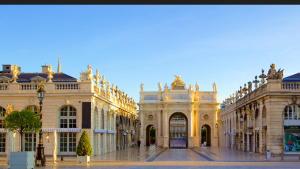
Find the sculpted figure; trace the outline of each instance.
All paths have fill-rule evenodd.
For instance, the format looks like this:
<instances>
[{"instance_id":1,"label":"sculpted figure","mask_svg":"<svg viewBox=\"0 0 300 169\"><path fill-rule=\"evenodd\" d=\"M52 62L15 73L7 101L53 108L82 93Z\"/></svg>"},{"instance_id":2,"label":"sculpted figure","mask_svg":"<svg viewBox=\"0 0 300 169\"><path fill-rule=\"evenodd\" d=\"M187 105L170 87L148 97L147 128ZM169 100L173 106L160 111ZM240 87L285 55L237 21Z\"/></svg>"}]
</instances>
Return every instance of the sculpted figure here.
<instances>
[{"instance_id":1,"label":"sculpted figure","mask_svg":"<svg viewBox=\"0 0 300 169\"><path fill-rule=\"evenodd\" d=\"M255 76L255 80L253 82L255 85L255 90L258 86L259 80L258 81L257 76Z\"/></svg>"},{"instance_id":2,"label":"sculpted figure","mask_svg":"<svg viewBox=\"0 0 300 169\"><path fill-rule=\"evenodd\" d=\"M92 74L92 66L90 65L88 65L87 72L87 76L88 80L92 80L93 75Z\"/></svg>"},{"instance_id":3,"label":"sculpted figure","mask_svg":"<svg viewBox=\"0 0 300 169\"><path fill-rule=\"evenodd\" d=\"M162 91L162 86L160 82L159 81L158 86L159 91Z\"/></svg>"},{"instance_id":4,"label":"sculpted figure","mask_svg":"<svg viewBox=\"0 0 300 169\"><path fill-rule=\"evenodd\" d=\"M258 77L261 78L261 84L264 84L265 82L265 78L267 77L264 73L264 69L262 69L262 74Z\"/></svg>"},{"instance_id":5,"label":"sculpted figure","mask_svg":"<svg viewBox=\"0 0 300 169\"><path fill-rule=\"evenodd\" d=\"M275 64L271 64L270 67L270 68L267 75L267 79L277 79L277 76L276 78L277 74L275 66Z\"/></svg>"},{"instance_id":6,"label":"sculpted figure","mask_svg":"<svg viewBox=\"0 0 300 169\"><path fill-rule=\"evenodd\" d=\"M19 69L17 65L13 65L12 70L12 76L13 82L16 82L18 78L18 76L20 73Z\"/></svg>"},{"instance_id":7,"label":"sculpted figure","mask_svg":"<svg viewBox=\"0 0 300 169\"><path fill-rule=\"evenodd\" d=\"M52 67L50 64L47 71L47 79L50 83L51 82L53 78L53 74Z\"/></svg>"},{"instance_id":8,"label":"sculpted figure","mask_svg":"<svg viewBox=\"0 0 300 169\"><path fill-rule=\"evenodd\" d=\"M248 91L251 92L252 90L252 82L250 80L248 83Z\"/></svg>"},{"instance_id":9,"label":"sculpted figure","mask_svg":"<svg viewBox=\"0 0 300 169\"><path fill-rule=\"evenodd\" d=\"M246 95L248 90L246 84L245 82L244 87L242 90L245 95Z\"/></svg>"},{"instance_id":10,"label":"sculpted figure","mask_svg":"<svg viewBox=\"0 0 300 169\"><path fill-rule=\"evenodd\" d=\"M241 85L240 88L239 93L239 97L240 99L243 95L243 89Z\"/></svg>"},{"instance_id":11,"label":"sculpted figure","mask_svg":"<svg viewBox=\"0 0 300 169\"><path fill-rule=\"evenodd\" d=\"M282 79L283 77L283 71L285 70L281 69L283 70L279 69L277 73L277 79Z\"/></svg>"},{"instance_id":12,"label":"sculpted figure","mask_svg":"<svg viewBox=\"0 0 300 169\"><path fill-rule=\"evenodd\" d=\"M144 91L144 84L142 82L140 86L140 91Z\"/></svg>"},{"instance_id":13,"label":"sculpted figure","mask_svg":"<svg viewBox=\"0 0 300 169\"><path fill-rule=\"evenodd\" d=\"M239 91L236 91L235 96L236 100L239 99Z\"/></svg>"},{"instance_id":14,"label":"sculpted figure","mask_svg":"<svg viewBox=\"0 0 300 169\"><path fill-rule=\"evenodd\" d=\"M96 70L96 75L94 76L96 84L97 85L99 85L101 77L101 76L99 72L97 68Z\"/></svg>"},{"instance_id":15,"label":"sculpted figure","mask_svg":"<svg viewBox=\"0 0 300 169\"><path fill-rule=\"evenodd\" d=\"M184 88L185 86L185 84L182 78L180 77L182 76L176 75L175 76L175 80L173 81L171 85L172 87L172 89L180 88Z\"/></svg>"},{"instance_id":16,"label":"sculpted figure","mask_svg":"<svg viewBox=\"0 0 300 169\"><path fill-rule=\"evenodd\" d=\"M196 91L199 91L199 86L197 82L196 83L195 85Z\"/></svg>"}]
</instances>

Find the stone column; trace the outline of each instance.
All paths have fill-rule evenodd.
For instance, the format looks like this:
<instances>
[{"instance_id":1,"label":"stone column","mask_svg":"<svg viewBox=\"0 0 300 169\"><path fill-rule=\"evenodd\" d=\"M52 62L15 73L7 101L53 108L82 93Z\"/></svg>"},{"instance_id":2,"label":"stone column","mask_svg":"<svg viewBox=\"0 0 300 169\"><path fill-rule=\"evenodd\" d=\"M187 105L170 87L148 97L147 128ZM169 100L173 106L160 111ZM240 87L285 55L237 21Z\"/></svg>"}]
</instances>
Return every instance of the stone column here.
<instances>
[{"instance_id":1,"label":"stone column","mask_svg":"<svg viewBox=\"0 0 300 169\"><path fill-rule=\"evenodd\" d=\"M144 112L142 111L141 110L140 115L141 126L140 131L140 137L141 145L140 146L142 147L146 145L145 142L145 132L146 128L145 127L144 116ZM142 107L143 106L140 106L140 110Z\"/></svg>"},{"instance_id":2,"label":"stone column","mask_svg":"<svg viewBox=\"0 0 300 169\"><path fill-rule=\"evenodd\" d=\"M195 139L194 144L195 147L199 147L200 145L199 135L200 131L199 132L200 127L199 122L200 117L199 114L200 114L198 110L194 110L195 112L194 111L195 115L194 117L195 119L195 124L196 122L195 126L195 130L194 128L195 132L195 137L194 135Z\"/></svg>"},{"instance_id":3,"label":"stone column","mask_svg":"<svg viewBox=\"0 0 300 169\"><path fill-rule=\"evenodd\" d=\"M164 123L163 126L164 124L163 129L164 129L163 132L164 130L163 136L164 134L163 142L163 146L164 148L168 148L169 146L169 135L168 131L169 125L168 118L168 114L165 110L163 113L163 119Z\"/></svg>"},{"instance_id":4,"label":"stone column","mask_svg":"<svg viewBox=\"0 0 300 169\"><path fill-rule=\"evenodd\" d=\"M56 163L57 157L57 132L55 129L53 133L54 140L53 155L53 162Z\"/></svg>"}]
</instances>

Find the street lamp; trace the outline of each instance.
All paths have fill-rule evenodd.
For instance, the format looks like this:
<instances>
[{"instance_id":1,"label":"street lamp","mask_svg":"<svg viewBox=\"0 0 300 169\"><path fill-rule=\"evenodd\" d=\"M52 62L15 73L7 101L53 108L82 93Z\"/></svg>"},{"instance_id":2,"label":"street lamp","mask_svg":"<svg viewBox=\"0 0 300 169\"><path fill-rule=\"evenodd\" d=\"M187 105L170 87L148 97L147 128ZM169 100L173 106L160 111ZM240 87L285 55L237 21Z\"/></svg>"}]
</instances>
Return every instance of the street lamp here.
<instances>
[{"instance_id":1,"label":"street lamp","mask_svg":"<svg viewBox=\"0 0 300 169\"><path fill-rule=\"evenodd\" d=\"M45 166L46 158L45 158L43 142L42 137L42 129L40 129L39 134L39 141L37 149L36 161L36 165L39 166L40 163L42 165L40 166ZM42 83L38 86L37 95L39 101L39 105L40 111L39 110L40 116L40 121L42 124L42 110L43 100L45 96L45 93L44 86ZM41 162L37 163L39 161Z\"/></svg>"}]
</instances>

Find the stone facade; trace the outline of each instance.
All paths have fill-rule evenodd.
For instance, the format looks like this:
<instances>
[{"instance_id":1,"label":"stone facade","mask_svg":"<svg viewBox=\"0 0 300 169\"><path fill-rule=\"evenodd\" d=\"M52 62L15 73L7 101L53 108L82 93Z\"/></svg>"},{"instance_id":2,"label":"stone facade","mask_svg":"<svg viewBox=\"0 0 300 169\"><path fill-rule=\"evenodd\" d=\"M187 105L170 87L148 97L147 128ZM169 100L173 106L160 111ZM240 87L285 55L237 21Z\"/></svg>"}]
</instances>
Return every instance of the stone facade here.
<instances>
[{"instance_id":1,"label":"stone facade","mask_svg":"<svg viewBox=\"0 0 300 169\"><path fill-rule=\"evenodd\" d=\"M20 137L17 133L13 133L6 130L3 125L3 121L4 116L14 110L21 110L27 108L39 113L39 104L36 91L39 85L43 85L46 91L43 103L42 115L43 115L42 121L43 141L46 155L75 155L76 146L83 130L87 131L89 135L93 149L93 154L98 155L113 151L117 149L123 149L136 143L138 138L136 134L137 120L137 106L133 99L116 87L118 86L111 85L97 70L95 75L93 74L92 67L88 65L88 69L80 74L79 80L61 72L60 64L56 73L52 71L51 65L44 65L41 73L21 73L20 67L15 65L3 65L3 71L0 71L0 150L0 154L8 154L12 151L20 151ZM38 141L38 134L33 134L29 133L24 137L25 151L35 151Z\"/></svg>"},{"instance_id":2,"label":"stone facade","mask_svg":"<svg viewBox=\"0 0 300 169\"><path fill-rule=\"evenodd\" d=\"M283 77L283 70L276 71L274 63L272 64L266 76L263 70L259 81L256 76L253 82L254 86L252 89L252 81L247 84L229 98L224 101L222 105L221 116L220 140L222 139L221 146L244 151L260 153L264 153L266 150L270 150L272 154L291 153L300 153L300 101L299 97L300 93L300 73L284 78Z\"/></svg>"},{"instance_id":3,"label":"stone facade","mask_svg":"<svg viewBox=\"0 0 300 169\"><path fill-rule=\"evenodd\" d=\"M217 91L215 83L213 86L213 91L199 91L199 87L197 83L195 86L190 85L187 89L184 82L178 75L176 77L170 88L166 83L163 90L160 83L158 83L158 91L144 91L143 83L141 86L140 93L140 101L139 106L140 110L139 114L141 123L140 138L142 146L149 145L149 133L148 128L150 126L155 129L155 144L158 146L168 148L176 147L176 139L183 140L183 148L199 147L203 142L210 142L210 146L217 146L218 138L216 127L217 117L219 106L217 102ZM201 129L203 126L207 126L207 132L205 140L201 138Z\"/></svg>"}]
</instances>

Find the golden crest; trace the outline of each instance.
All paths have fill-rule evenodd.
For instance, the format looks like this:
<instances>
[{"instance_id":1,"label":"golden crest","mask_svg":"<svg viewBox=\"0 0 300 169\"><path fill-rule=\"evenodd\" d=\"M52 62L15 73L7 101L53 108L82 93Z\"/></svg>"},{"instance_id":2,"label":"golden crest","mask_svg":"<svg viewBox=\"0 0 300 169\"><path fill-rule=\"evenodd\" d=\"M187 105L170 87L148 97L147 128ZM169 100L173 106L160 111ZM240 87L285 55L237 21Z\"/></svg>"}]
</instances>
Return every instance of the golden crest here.
<instances>
[{"instance_id":1,"label":"golden crest","mask_svg":"<svg viewBox=\"0 0 300 169\"><path fill-rule=\"evenodd\" d=\"M185 83L181 77L182 76L176 75L175 74L175 79L172 83L171 86L172 84L172 89L184 89L185 85Z\"/></svg>"}]
</instances>

